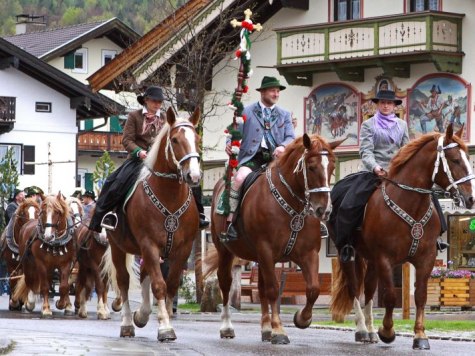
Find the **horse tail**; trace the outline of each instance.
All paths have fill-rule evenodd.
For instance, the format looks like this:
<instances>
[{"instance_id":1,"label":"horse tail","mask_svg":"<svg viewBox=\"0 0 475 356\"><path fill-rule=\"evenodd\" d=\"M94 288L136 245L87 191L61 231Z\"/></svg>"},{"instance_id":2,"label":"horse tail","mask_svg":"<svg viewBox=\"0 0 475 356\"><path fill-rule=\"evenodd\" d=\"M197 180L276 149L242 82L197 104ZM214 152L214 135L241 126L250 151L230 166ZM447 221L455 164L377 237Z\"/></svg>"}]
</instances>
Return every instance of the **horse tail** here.
<instances>
[{"instance_id":1,"label":"horse tail","mask_svg":"<svg viewBox=\"0 0 475 356\"><path fill-rule=\"evenodd\" d=\"M24 274L18 281L15 287L12 298L14 300L20 301L24 303L27 301L28 297L29 289L26 284L25 278Z\"/></svg>"},{"instance_id":2,"label":"horse tail","mask_svg":"<svg viewBox=\"0 0 475 356\"><path fill-rule=\"evenodd\" d=\"M203 272L202 276L203 280L205 280L218 269L219 261L219 255L216 249L212 251L207 253L206 257L203 262Z\"/></svg>"},{"instance_id":3,"label":"horse tail","mask_svg":"<svg viewBox=\"0 0 475 356\"><path fill-rule=\"evenodd\" d=\"M335 279L333 283L332 296L330 304L330 309L332 312L332 319L337 322L343 322L346 315L350 313L353 307L354 297L358 298L363 291L364 279L366 268L366 261L357 254L354 262L347 263L342 266L339 260L336 262L334 273Z\"/></svg>"},{"instance_id":4,"label":"horse tail","mask_svg":"<svg viewBox=\"0 0 475 356\"><path fill-rule=\"evenodd\" d=\"M102 259L101 264L101 279L107 278L112 288L117 295L121 295L119 287L117 281L117 271L112 260L112 256L111 247L109 246L105 252ZM139 265L135 261L135 256L131 254L126 254L125 262L127 270L129 274L129 289L140 289L140 281L139 279L140 269Z\"/></svg>"}]
</instances>

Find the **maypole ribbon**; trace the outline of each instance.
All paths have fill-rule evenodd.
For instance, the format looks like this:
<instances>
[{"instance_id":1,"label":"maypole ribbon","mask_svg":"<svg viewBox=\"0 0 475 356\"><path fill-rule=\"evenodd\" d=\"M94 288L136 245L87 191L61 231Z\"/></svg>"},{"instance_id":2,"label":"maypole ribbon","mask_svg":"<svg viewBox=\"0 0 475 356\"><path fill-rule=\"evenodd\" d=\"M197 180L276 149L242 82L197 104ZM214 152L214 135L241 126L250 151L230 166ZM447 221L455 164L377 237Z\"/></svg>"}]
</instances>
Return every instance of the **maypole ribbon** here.
<instances>
[{"instance_id":1,"label":"maypole ribbon","mask_svg":"<svg viewBox=\"0 0 475 356\"><path fill-rule=\"evenodd\" d=\"M242 94L247 93L249 89L246 81L251 77L252 73L251 66L251 52L250 54L251 45L250 34L255 31L261 31L263 27L259 24L253 24L251 17L253 12L249 9L244 10L245 19L241 22L234 19L230 22L233 27L241 27L240 36L240 44L239 48L235 53L235 59L240 60L240 64L237 79L237 86L233 94L231 101L228 105L234 112L233 120L232 124L228 126L225 132L227 136L226 142L231 142L232 153L229 159L227 166L226 173L224 177L225 183L225 189L223 199L223 211L224 215L229 215L230 211L229 200L229 196L231 185L231 181L234 171L238 165L238 157L242 135L238 126L246 121L246 117L242 114L244 107L241 101Z\"/></svg>"}]
</instances>

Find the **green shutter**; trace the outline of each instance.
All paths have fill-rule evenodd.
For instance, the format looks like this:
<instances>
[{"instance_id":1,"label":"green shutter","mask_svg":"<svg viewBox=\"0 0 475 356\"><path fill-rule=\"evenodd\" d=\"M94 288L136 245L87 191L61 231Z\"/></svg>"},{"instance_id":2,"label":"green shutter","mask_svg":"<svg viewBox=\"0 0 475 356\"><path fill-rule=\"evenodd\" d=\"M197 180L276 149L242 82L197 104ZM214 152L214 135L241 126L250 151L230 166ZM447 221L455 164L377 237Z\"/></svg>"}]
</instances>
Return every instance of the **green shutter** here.
<instances>
[{"instance_id":1,"label":"green shutter","mask_svg":"<svg viewBox=\"0 0 475 356\"><path fill-rule=\"evenodd\" d=\"M119 121L119 117L117 116L111 116L110 121L110 132L119 133L123 132L122 131L122 128Z\"/></svg>"},{"instance_id":2,"label":"green shutter","mask_svg":"<svg viewBox=\"0 0 475 356\"><path fill-rule=\"evenodd\" d=\"M74 52L70 52L64 56L64 68L67 69L74 69Z\"/></svg>"},{"instance_id":3,"label":"green shutter","mask_svg":"<svg viewBox=\"0 0 475 356\"><path fill-rule=\"evenodd\" d=\"M93 173L85 173L85 190L89 190L93 191L94 190Z\"/></svg>"},{"instance_id":4,"label":"green shutter","mask_svg":"<svg viewBox=\"0 0 475 356\"><path fill-rule=\"evenodd\" d=\"M94 126L93 127L94 121L93 119L86 119L84 123L84 128L86 131L91 130Z\"/></svg>"}]
</instances>

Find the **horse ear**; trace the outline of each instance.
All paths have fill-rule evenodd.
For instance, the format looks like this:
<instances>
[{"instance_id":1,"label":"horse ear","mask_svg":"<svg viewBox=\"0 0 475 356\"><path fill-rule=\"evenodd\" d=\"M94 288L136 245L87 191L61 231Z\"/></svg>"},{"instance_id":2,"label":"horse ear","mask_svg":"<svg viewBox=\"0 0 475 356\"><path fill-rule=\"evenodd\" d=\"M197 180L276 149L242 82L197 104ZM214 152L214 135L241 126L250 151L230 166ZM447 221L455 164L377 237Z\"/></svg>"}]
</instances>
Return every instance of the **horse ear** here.
<instances>
[{"instance_id":1,"label":"horse ear","mask_svg":"<svg viewBox=\"0 0 475 356\"><path fill-rule=\"evenodd\" d=\"M444 143L444 144L448 144L452 138L453 134L453 124L451 123L447 126L446 133Z\"/></svg>"},{"instance_id":2,"label":"horse ear","mask_svg":"<svg viewBox=\"0 0 475 356\"><path fill-rule=\"evenodd\" d=\"M463 123L461 127L455 134L455 136L458 136L456 137L462 138L463 135L464 125Z\"/></svg>"},{"instance_id":3,"label":"horse ear","mask_svg":"<svg viewBox=\"0 0 475 356\"><path fill-rule=\"evenodd\" d=\"M189 120L195 126L199 123L200 117L200 110L199 106L197 106Z\"/></svg>"},{"instance_id":4,"label":"horse ear","mask_svg":"<svg viewBox=\"0 0 475 356\"><path fill-rule=\"evenodd\" d=\"M176 118L175 113L172 107L169 107L167 111L167 121L170 126L173 126L176 121Z\"/></svg>"},{"instance_id":5,"label":"horse ear","mask_svg":"<svg viewBox=\"0 0 475 356\"><path fill-rule=\"evenodd\" d=\"M61 191L58 191L58 193L56 197L56 199L61 200L62 198L62 196Z\"/></svg>"},{"instance_id":6,"label":"horse ear","mask_svg":"<svg viewBox=\"0 0 475 356\"><path fill-rule=\"evenodd\" d=\"M303 138L303 143L305 148L309 150L311 149L312 143L310 138L307 133L304 133Z\"/></svg>"},{"instance_id":7,"label":"horse ear","mask_svg":"<svg viewBox=\"0 0 475 356\"><path fill-rule=\"evenodd\" d=\"M333 150L346 140L348 137L348 136L340 140L334 141L329 143L329 145L331 148Z\"/></svg>"}]
</instances>

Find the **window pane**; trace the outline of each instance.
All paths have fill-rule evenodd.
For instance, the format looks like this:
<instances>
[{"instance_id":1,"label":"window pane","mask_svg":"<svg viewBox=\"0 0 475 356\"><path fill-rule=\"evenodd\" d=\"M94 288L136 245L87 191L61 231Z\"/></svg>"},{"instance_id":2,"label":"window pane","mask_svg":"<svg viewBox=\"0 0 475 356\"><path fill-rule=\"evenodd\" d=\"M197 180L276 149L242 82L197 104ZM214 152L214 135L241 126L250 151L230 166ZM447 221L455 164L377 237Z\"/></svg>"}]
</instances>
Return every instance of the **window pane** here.
<instances>
[{"instance_id":1,"label":"window pane","mask_svg":"<svg viewBox=\"0 0 475 356\"><path fill-rule=\"evenodd\" d=\"M439 0L429 0L429 10L433 10L437 11L439 10L438 1Z\"/></svg>"},{"instance_id":2,"label":"window pane","mask_svg":"<svg viewBox=\"0 0 475 356\"><path fill-rule=\"evenodd\" d=\"M347 1L345 0L339 0L338 3L338 20L341 21L347 20Z\"/></svg>"},{"instance_id":3,"label":"window pane","mask_svg":"<svg viewBox=\"0 0 475 356\"><path fill-rule=\"evenodd\" d=\"M83 54L81 53L76 53L75 56L75 68L83 69Z\"/></svg>"},{"instance_id":4,"label":"window pane","mask_svg":"<svg viewBox=\"0 0 475 356\"><path fill-rule=\"evenodd\" d=\"M424 4L425 0L412 0L415 1L415 11L424 11L425 9L425 8Z\"/></svg>"},{"instance_id":5,"label":"window pane","mask_svg":"<svg viewBox=\"0 0 475 356\"><path fill-rule=\"evenodd\" d=\"M360 17L360 0L352 0L352 19L359 19Z\"/></svg>"}]
</instances>

